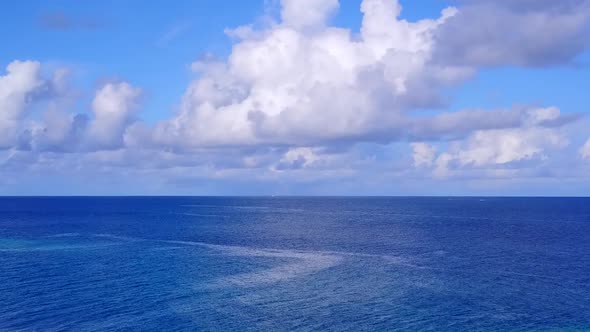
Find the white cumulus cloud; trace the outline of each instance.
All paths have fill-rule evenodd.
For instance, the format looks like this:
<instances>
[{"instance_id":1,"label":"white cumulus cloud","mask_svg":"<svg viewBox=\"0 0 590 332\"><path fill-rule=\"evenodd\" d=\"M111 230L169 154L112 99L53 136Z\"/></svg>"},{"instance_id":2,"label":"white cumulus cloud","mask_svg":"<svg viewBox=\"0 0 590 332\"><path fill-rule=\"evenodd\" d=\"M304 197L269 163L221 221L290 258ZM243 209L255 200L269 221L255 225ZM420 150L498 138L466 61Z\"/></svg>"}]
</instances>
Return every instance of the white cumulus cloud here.
<instances>
[{"instance_id":1,"label":"white cumulus cloud","mask_svg":"<svg viewBox=\"0 0 590 332\"><path fill-rule=\"evenodd\" d=\"M284 24L298 29L307 28L311 28L321 26L326 23L330 15L334 13L339 6L338 0L282 0L282 7L281 16Z\"/></svg>"},{"instance_id":2,"label":"white cumulus cloud","mask_svg":"<svg viewBox=\"0 0 590 332\"><path fill-rule=\"evenodd\" d=\"M138 109L138 102L141 95L141 90L132 86L126 82L119 82L117 83L108 83L101 87L97 92L92 103L92 107L94 114L94 119L90 125L88 132L89 138L93 144L106 148L120 147L123 143L123 137L125 130L134 118L135 114Z\"/></svg>"},{"instance_id":3,"label":"white cumulus cloud","mask_svg":"<svg viewBox=\"0 0 590 332\"><path fill-rule=\"evenodd\" d=\"M584 145L582 147L579 152L580 152L580 155L583 159L590 160L590 139L588 139Z\"/></svg>"},{"instance_id":4,"label":"white cumulus cloud","mask_svg":"<svg viewBox=\"0 0 590 332\"><path fill-rule=\"evenodd\" d=\"M411 146L413 150L413 162L415 167L426 166L430 166L434 163L436 156L436 148L426 143L420 142L412 143Z\"/></svg>"},{"instance_id":5,"label":"white cumulus cloud","mask_svg":"<svg viewBox=\"0 0 590 332\"><path fill-rule=\"evenodd\" d=\"M398 18L401 8L395 0L365 0L360 8L364 14L360 35L355 35L351 30L325 26L327 16L338 6L336 1L312 1L319 11L308 12L305 6L295 6L295 1L283 1L282 22L256 34L250 35L236 44L226 62L209 58L192 65L201 74L189 87L183 99L180 111L175 117L158 125L153 133L156 140L163 144L198 146L265 144L287 144L302 145L356 137L362 139L377 131L399 125L404 112L415 107L440 105L438 88L462 79L470 72L462 68L440 68L428 64L433 45L433 31L454 13L453 9L446 9L439 19L410 22ZM312 24L316 29L307 29Z\"/></svg>"},{"instance_id":6,"label":"white cumulus cloud","mask_svg":"<svg viewBox=\"0 0 590 332\"><path fill-rule=\"evenodd\" d=\"M542 163L568 144L567 124L580 116L555 107L525 107L519 108L450 110L453 87L465 82L481 69L490 66L543 67L570 63L589 46L590 0L510 0L456 0L435 18L411 21L400 18L403 9L399 0L362 0L360 7L362 19L359 31L331 25L330 20L339 8L338 0L281 0L280 16L268 24L254 24L225 30L234 43L228 57L203 56L191 65L195 77L185 90L174 114L157 123L141 122L142 89L124 81L104 83L82 104L91 105L82 110L57 102L62 95L68 95L65 71L58 69L46 77L49 68L36 61L13 61L0 80L0 154L10 156L0 166L16 171L26 163L57 167L67 165L75 168L79 159L87 167L93 163L109 168L168 169L173 173L192 174L195 169L219 177L229 174L254 174L258 172L272 178L315 171L316 179L333 174L354 174L365 172L405 174L430 172L443 177L471 170L514 175L517 168ZM405 152L409 141L412 151L413 167L393 146L399 144ZM590 140L578 151L581 158L590 159Z\"/></svg>"},{"instance_id":7,"label":"white cumulus cloud","mask_svg":"<svg viewBox=\"0 0 590 332\"><path fill-rule=\"evenodd\" d=\"M6 68L7 74L0 77L0 147L10 147L14 145L18 137L22 119L24 118L27 107L30 103L34 93L43 85L43 81L40 76L40 63L32 61L12 61Z\"/></svg>"}]
</instances>

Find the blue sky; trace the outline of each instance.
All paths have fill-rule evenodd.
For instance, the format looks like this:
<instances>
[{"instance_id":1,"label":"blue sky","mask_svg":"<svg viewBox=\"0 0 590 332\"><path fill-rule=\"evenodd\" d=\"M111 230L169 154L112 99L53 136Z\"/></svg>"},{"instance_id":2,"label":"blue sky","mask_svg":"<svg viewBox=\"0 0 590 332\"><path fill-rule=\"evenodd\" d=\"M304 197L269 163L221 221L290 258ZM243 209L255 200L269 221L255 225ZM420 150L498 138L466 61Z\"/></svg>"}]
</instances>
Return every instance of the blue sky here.
<instances>
[{"instance_id":1,"label":"blue sky","mask_svg":"<svg viewBox=\"0 0 590 332\"><path fill-rule=\"evenodd\" d=\"M0 34L0 65L6 69L0 73L0 194L9 195L144 195L289 195L587 195L590 182L590 133L588 127L590 72L590 1L507 0L503 1L292 0L200 1L126 1L22 1L3 4Z\"/></svg>"}]
</instances>

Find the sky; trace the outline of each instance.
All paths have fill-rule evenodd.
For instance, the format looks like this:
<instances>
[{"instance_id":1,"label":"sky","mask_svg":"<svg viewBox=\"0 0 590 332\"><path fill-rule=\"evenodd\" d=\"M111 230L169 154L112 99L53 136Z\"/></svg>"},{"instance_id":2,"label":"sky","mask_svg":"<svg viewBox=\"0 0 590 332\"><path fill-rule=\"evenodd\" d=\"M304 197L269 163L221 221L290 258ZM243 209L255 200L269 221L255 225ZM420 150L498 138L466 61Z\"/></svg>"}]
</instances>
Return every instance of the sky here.
<instances>
[{"instance_id":1,"label":"sky","mask_svg":"<svg viewBox=\"0 0 590 332\"><path fill-rule=\"evenodd\" d=\"M372 195L587 196L590 190L590 0L276 0L122 1L27 0L2 3L0 14L0 155L0 195Z\"/></svg>"}]
</instances>

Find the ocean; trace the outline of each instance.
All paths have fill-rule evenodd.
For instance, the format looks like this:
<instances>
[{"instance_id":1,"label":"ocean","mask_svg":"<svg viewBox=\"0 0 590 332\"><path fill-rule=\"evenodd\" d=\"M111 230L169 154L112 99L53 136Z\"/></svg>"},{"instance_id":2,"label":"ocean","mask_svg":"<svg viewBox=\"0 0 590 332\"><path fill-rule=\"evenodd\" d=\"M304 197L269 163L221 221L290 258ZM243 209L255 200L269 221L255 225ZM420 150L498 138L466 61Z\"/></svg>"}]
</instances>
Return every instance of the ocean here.
<instances>
[{"instance_id":1,"label":"ocean","mask_svg":"<svg viewBox=\"0 0 590 332\"><path fill-rule=\"evenodd\" d=\"M0 331L441 331L590 331L590 198L519 198L263 197L0 197Z\"/></svg>"}]
</instances>

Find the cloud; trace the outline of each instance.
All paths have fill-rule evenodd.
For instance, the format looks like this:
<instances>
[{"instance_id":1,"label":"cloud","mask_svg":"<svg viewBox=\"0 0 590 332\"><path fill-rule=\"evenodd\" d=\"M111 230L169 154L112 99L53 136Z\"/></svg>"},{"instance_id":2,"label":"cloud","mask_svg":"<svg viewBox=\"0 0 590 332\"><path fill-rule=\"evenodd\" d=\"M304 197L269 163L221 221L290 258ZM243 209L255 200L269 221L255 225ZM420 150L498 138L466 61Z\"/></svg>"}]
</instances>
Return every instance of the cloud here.
<instances>
[{"instance_id":1,"label":"cloud","mask_svg":"<svg viewBox=\"0 0 590 332\"><path fill-rule=\"evenodd\" d=\"M439 112L432 116L416 116L423 109L439 110L447 106L445 91L473 76L480 65L464 59L465 63L447 63L440 53L441 45L452 43L448 29L456 24L458 17L478 18L480 8L491 6L525 19L529 13L558 16L585 7L585 1L575 1L568 5L552 5L548 2L526 7L522 1L506 1L499 3L482 1L470 2L458 8L450 7L443 10L438 18L410 22L399 18L402 8L397 0L364 0L360 8L363 16L360 32L328 26L329 18L339 8L336 0L307 0L310 6L300 6L298 1L283 0L280 21L255 32L248 26L249 33L241 33L226 61L208 55L191 65L198 76L188 87L182 99L178 113L152 127L141 123L135 123L141 91L127 83L109 83L98 90L92 105L93 117L79 118L74 127L74 115L51 111L56 120L45 120L50 125L32 131L38 146L55 145L76 133L85 132L86 149L108 149L130 147L162 148L185 151L206 147L273 146L309 147L370 142L457 140L481 130L518 128L527 125L532 113L525 109L501 110L466 110L455 112ZM546 108L547 112L555 115L539 126L560 126L576 118L570 115L561 116L558 109ZM489 40L476 33L461 40L475 47ZM504 52L512 52L512 44L498 44ZM516 36L524 28L517 25ZM522 37L534 43L525 33Z\"/></svg>"},{"instance_id":2,"label":"cloud","mask_svg":"<svg viewBox=\"0 0 590 332\"><path fill-rule=\"evenodd\" d=\"M436 148L426 143L420 142L416 143L412 143L411 146L413 150L413 159L415 167L426 166L430 166L434 163L436 156Z\"/></svg>"},{"instance_id":3,"label":"cloud","mask_svg":"<svg viewBox=\"0 0 590 332\"><path fill-rule=\"evenodd\" d=\"M59 152L64 153L79 150L83 141L88 122L88 117L81 114L75 115L60 109L51 108L42 114L41 121L35 124L31 131L30 144L29 150Z\"/></svg>"},{"instance_id":4,"label":"cloud","mask_svg":"<svg viewBox=\"0 0 590 332\"><path fill-rule=\"evenodd\" d=\"M583 159L590 160L590 140L589 138L579 151L580 155Z\"/></svg>"},{"instance_id":5,"label":"cloud","mask_svg":"<svg viewBox=\"0 0 590 332\"><path fill-rule=\"evenodd\" d=\"M57 11L55 12L46 13L38 17L38 22L40 26L46 29L58 31L81 30L94 30L103 27L105 23L102 21L95 18L87 17L74 17L69 15L62 11Z\"/></svg>"},{"instance_id":6,"label":"cloud","mask_svg":"<svg viewBox=\"0 0 590 332\"><path fill-rule=\"evenodd\" d=\"M328 19L336 10L339 6L338 0L283 0L282 3L281 17L284 25L292 27L296 29L316 28L325 25Z\"/></svg>"},{"instance_id":7,"label":"cloud","mask_svg":"<svg viewBox=\"0 0 590 332\"><path fill-rule=\"evenodd\" d=\"M564 126L579 119L580 114L573 114L563 115L557 107L537 108L525 107L521 108L486 110L465 110L454 112L445 112L429 117L412 117L402 123L398 131L404 134L409 140L418 141L454 140L461 139L476 131L499 129L519 128L532 125L551 128Z\"/></svg>"},{"instance_id":8,"label":"cloud","mask_svg":"<svg viewBox=\"0 0 590 332\"><path fill-rule=\"evenodd\" d=\"M13 61L6 68L7 73L0 77L0 149L34 150L40 152L69 152L119 148L123 146L123 139L128 126L134 123L139 109L140 90L125 82L113 82L105 84L98 89L92 102L92 115L81 113L77 114L67 109L72 105L70 98L72 94L67 82L67 70L59 67L45 76L41 63L33 61Z\"/></svg>"},{"instance_id":9,"label":"cloud","mask_svg":"<svg viewBox=\"0 0 590 332\"><path fill-rule=\"evenodd\" d=\"M92 144L105 149L121 147L123 143L123 136L127 127L135 120L135 115L139 108L139 99L141 95L141 90L132 86L126 82L120 82L116 83L108 83L104 85L97 91L92 104L94 118L88 130L88 137Z\"/></svg>"},{"instance_id":10,"label":"cloud","mask_svg":"<svg viewBox=\"0 0 590 332\"><path fill-rule=\"evenodd\" d=\"M438 176L450 176L454 171L468 168L501 169L508 167L518 167L518 163L528 161L542 161L548 158L547 152L565 148L570 142L560 128L544 126L547 122L559 118L559 110L552 108L538 109L529 111L529 116L522 127L503 129L477 130L464 139L451 142L447 150L438 155L434 163L434 174Z\"/></svg>"},{"instance_id":11,"label":"cloud","mask_svg":"<svg viewBox=\"0 0 590 332\"><path fill-rule=\"evenodd\" d=\"M317 149L310 148L306 147L299 147L297 148L289 149L282 157L279 162L273 169L279 170L292 169L296 169L308 167L320 160L320 158L317 153Z\"/></svg>"},{"instance_id":12,"label":"cloud","mask_svg":"<svg viewBox=\"0 0 590 332\"><path fill-rule=\"evenodd\" d=\"M191 24L187 22L182 22L174 25L161 35L156 42L157 47L163 48L167 46L176 39L180 37L181 35L185 33L191 28Z\"/></svg>"},{"instance_id":13,"label":"cloud","mask_svg":"<svg viewBox=\"0 0 590 332\"><path fill-rule=\"evenodd\" d=\"M0 148L7 148L13 146L17 141L21 128L21 121L25 117L29 106L34 100L35 94L40 92L44 85L44 81L40 76L40 63L32 61L12 61L6 68L7 74L0 77Z\"/></svg>"},{"instance_id":14,"label":"cloud","mask_svg":"<svg viewBox=\"0 0 590 332\"><path fill-rule=\"evenodd\" d=\"M457 1L433 19L409 21L400 18L402 7L397 0L363 0L361 5L362 21L359 31L329 25L340 4L334 0L283 0L278 20L265 24L256 24L225 30L235 43L226 59L206 54L190 65L195 74L180 100L178 110L168 118L153 124L141 121L142 89L124 81L107 82L92 92L92 102L65 104L59 100L70 93L65 70L50 71L39 62L14 61L0 79L0 146L4 170L18 170L20 164L36 165L37 169L86 169L91 172L133 172L173 178L181 182L184 177L226 179L253 178L271 181L279 179L316 181L324 177L349 178L361 174L378 184L382 182L369 174L401 178L444 177L501 177L548 173L548 159L567 148L569 140L568 125L580 119L580 115L547 106L452 110L451 91L488 66L510 66L541 67L571 63L588 45L588 0L549 1L545 0ZM78 29L81 21L57 15L52 24L56 29ZM162 38L164 45L184 29L181 25ZM578 153L590 160L589 142ZM80 104L90 105L78 110Z\"/></svg>"},{"instance_id":15,"label":"cloud","mask_svg":"<svg viewBox=\"0 0 590 332\"><path fill-rule=\"evenodd\" d=\"M350 30L328 26L328 18L338 7L338 1L319 0L310 2L313 6L295 6L293 1L282 1L281 21L256 32L250 25L239 31L240 39L234 46L227 60L208 58L195 62L192 67L199 76L187 89L178 114L156 126L151 141L161 146L176 147L272 145L307 146L332 144L336 142L388 142L407 139L416 141L460 138L476 130L510 128L522 125L525 113L517 111L496 111L469 110L439 114L429 118L412 116L421 109L440 109L447 106L445 91L463 82L477 72L480 66L507 64L530 65L565 63L585 48L586 39L580 44L586 25L585 2L573 2L569 5L538 5L527 7L521 2L471 2L459 8L451 7L444 9L439 18L409 22L399 18L402 8L397 0L366 0L361 3L362 23L359 35ZM489 6L494 14L498 10L498 19L515 20L515 24L500 24L497 30L508 26L515 31L465 29L464 26L475 26ZM545 18L554 20L560 31L537 35L535 28L547 23ZM551 120L563 123L576 119L570 115ZM491 52L477 51L484 46ZM522 23L532 19L532 26ZM559 47L562 42L572 47ZM475 55L466 54L474 49ZM563 51L567 56L556 54Z\"/></svg>"},{"instance_id":16,"label":"cloud","mask_svg":"<svg viewBox=\"0 0 590 332\"><path fill-rule=\"evenodd\" d=\"M571 63L576 57L590 46L590 1L582 0L549 1L521 0L504 0L500 1L477 0L473 1L460 1L466 5L460 7L458 12L436 31L436 49L434 56L436 61L451 65L486 66L499 66L510 65L532 67L538 67Z\"/></svg>"},{"instance_id":17,"label":"cloud","mask_svg":"<svg viewBox=\"0 0 590 332\"><path fill-rule=\"evenodd\" d=\"M301 145L322 143L333 140L360 139L399 125L406 111L416 107L441 106L439 88L459 81L471 72L462 68L442 68L429 66L428 59L432 46L432 31L454 13L452 9L446 9L438 20L424 20L413 23L397 19L400 7L395 1L365 0L362 6L364 16L360 36L356 38L350 30L325 26L327 17L338 6L336 1L315 1L318 11L302 11L290 1L283 1L282 22L254 35L248 34L235 45L227 61L208 59L193 64L200 76L189 87L184 95L179 114L155 127L154 140L164 145L208 146L273 144Z\"/></svg>"},{"instance_id":18,"label":"cloud","mask_svg":"<svg viewBox=\"0 0 590 332\"><path fill-rule=\"evenodd\" d=\"M567 140L551 129L543 128L528 128L526 129L513 129L482 131L477 132L470 136L466 144L457 151L456 157L461 165L485 166L490 165L502 165L517 161L526 160L538 157L544 158L543 152L548 148L559 148L567 145Z\"/></svg>"}]
</instances>

